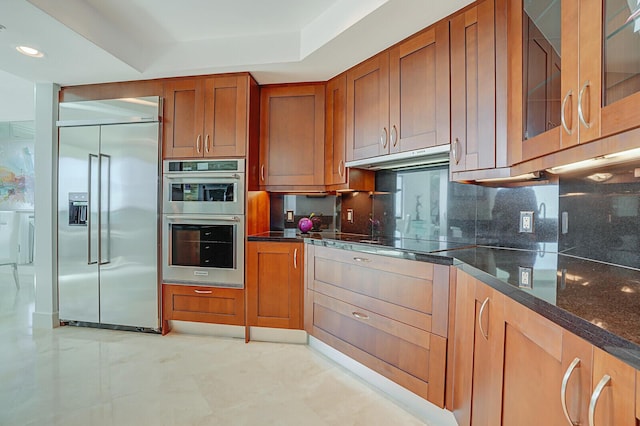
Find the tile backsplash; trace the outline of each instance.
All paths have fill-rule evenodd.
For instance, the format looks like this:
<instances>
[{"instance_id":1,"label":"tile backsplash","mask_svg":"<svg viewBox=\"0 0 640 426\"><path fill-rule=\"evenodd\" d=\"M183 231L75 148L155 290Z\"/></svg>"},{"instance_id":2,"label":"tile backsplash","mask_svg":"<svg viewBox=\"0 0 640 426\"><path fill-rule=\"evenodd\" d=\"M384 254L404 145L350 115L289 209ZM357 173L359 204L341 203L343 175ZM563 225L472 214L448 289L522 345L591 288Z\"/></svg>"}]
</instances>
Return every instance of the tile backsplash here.
<instances>
[{"instance_id":1,"label":"tile backsplash","mask_svg":"<svg viewBox=\"0 0 640 426\"><path fill-rule=\"evenodd\" d=\"M367 235L367 238L397 238L444 241L534 250L540 253L558 252L640 269L640 164L614 167L567 176L563 175L554 183L533 182L529 184L499 188L449 182L449 173L447 167L402 171L380 171L376 173L376 192L354 192L338 195L314 196L271 194L272 229L295 228L299 219L314 213L322 217L322 229ZM532 217L532 233L521 232L521 215ZM294 222L286 222L286 210L294 211Z\"/></svg>"}]
</instances>

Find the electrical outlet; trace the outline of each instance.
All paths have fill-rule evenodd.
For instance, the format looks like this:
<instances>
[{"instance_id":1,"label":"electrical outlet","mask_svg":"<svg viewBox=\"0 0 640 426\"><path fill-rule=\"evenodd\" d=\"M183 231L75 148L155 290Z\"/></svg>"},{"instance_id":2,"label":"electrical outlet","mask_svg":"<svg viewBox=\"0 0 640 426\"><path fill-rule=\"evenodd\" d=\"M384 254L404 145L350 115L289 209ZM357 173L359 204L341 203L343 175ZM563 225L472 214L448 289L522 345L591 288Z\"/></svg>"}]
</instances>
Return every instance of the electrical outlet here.
<instances>
[{"instance_id":1,"label":"electrical outlet","mask_svg":"<svg viewBox=\"0 0 640 426\"><path fill-rule=\"evenodd\" d=\"M524 288L531 289L533 288L533 271L531 267L519 267L519 275L518 284L520 288Z\"/></svg>"},{"instance_id":2,"label":"electrical outlet","mask_svg":"<svg viewBox=\"0 0 640 426\"><path fill-rule=\"evenodd\" d=\"M290 223L293 222L294 222L294 214L293 210L287 210L286 213L286 221Z\"/></svg>"},{"instance_id":3,"label":"electrical outlet","mask_svg":"<svg viewBox=\"0 0 640 426\"><path fill-rule=\"evenodd\" d=\"M520 211L519 232L522 233L533 233L534 223L534 211Z\"/></svg>"},{"instance_id":4,"label":"electrical outlet","mask_svg":"<svg viewBox=\"0 0 640 426\"><path fill-rule=\"evenodd\" d=\"M353 209L347 209L347 222L350 223L354 223L354 214Z\"/></svg>"}]
</instances>

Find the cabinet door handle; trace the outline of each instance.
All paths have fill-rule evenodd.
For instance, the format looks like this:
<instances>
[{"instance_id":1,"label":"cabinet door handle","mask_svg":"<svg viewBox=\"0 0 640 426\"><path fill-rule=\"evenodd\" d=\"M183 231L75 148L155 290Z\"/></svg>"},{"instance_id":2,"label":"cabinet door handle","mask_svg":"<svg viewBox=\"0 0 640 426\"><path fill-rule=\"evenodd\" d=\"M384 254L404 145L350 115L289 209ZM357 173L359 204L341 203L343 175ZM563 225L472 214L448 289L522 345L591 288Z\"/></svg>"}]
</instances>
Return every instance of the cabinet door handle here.
<instances>
[{"instance_id":1,"label":"cabinet door handle","mask_svg":"<svg viewBox=\"0 0 640 426\"><path fill-rule=\"evenodd\" d=\"M342 160L340 160L338 167L338 173L340 177L343 177L344 175L344 161Z\"/></svg>"},{"instance_id":2,"label":"cabinet door handle","mask_svg":"<svg viewBox=\"0 0 640 426\"><path fill-rule=\"evenodd\" d=\"M490 299L491 298L487 297L482 304L479 312L478 319L478 324L482 335L488 342L488 333L485 333L485 332L482 325L482 318L484 313L484 309L485 309Z\"/></svg>"},{"instance_id":3,"label":"cabinet door handle","mask_svg":"<svg viewBox=\"0 0 640 426\"><path fill-rule=\"evenodd\" d=\"M387 147L388 137L388 132L386 127L384 127L380 134L380 143L382 144L383 148L383 149Z\"/></svg>"},{"instance_id":4,"label":"cabinet door handle","mask_svg":"<svg viewBox=\"0 0 640 426\"><path fill-rule=\"evenodd\" d=\"M205 143L204 148L205 146L205 152L208 153L210 152L210 147L209 142L210 138L208 133L205 138Z\"/></svg>"},{"instance_id":5,"label":"cabinet door handle","mask_svg":"<svg viewBox=\"0 0 640 426\"><path fill-rule=\"evenodd\" d=\"M596 406L602 391L606 385L610 384L611 378L609 375L605 374L600 381L594 390L590 400L589 409L588 414L589 426L595 426L595 414Z\"/></svg>"},{"instance_id":6,"label":"cabinet door handle","mask_svg":"<svg viewBox=\"0 0 640 426\"><path fill-rule=\"evenodd\" d=\"M393 147L396 147L398 142L398 134L397 127L394 125L393 125L391 130L391 134L390 136Z\"/></svg>"},{"instance_id":7,"label":"cabinet door handle","mask_svg":"<svg viewBox=\"0 0 640 426\"><path fill-rule=\"evenodd\" d=\"M265 166L266 165L262 164L260 173L261 181L265 182Z\"/></svg>"},{"instance_id":8,"label":"cabinet door handle","mask_svg":"<svg viewBox=\"0 0 640 426\"><path fill-rule=\"evenodd\" d=\"M460 142L458 138L455 138L455 139L452 146L452 151L453 157L455 164L459 164L460 160Z\"/></svg>"},{"instance_id":9,"label":"cabinet door handle","mask_svg":"<svg viewBox=\"0 0 640 426\"><path fill-rule=\"evenodd\" d=\"M196 290L198 289L194 290L195 293L200 294L212 294L212 290Z\"/></svg>"},{"instance_id":10,"label":"cabinet door handle","mask_svg":"<svg viewBox=\"0 0 640 426\"><path fill-rule=\"evenodd\" d=\"M196 149L198 154L201 153L201 136L200 133L197 137L196 142Z\"/></svg>"},{"instance_id":11,"label":"cabinet door handle","mask_svg":"<svg viewBox=\"0 0 640 426\"><path fill-rule=\"evenodd\" d=\"M298 248L295 248L294 253L294 269L297 269L297 260Z\"/></svg>"},{"instance_id":12,"label":"cabinet door handle","mask_svg":"<svg viewBox=\"0 0 640 426\"><path fill-rule=\"evenodd\" d=\"M568 411L566 400L566 393L568 382L572 374L576 368L580 368L580 359L576 357L569 366L565 373L563 377L561 388L561 402L564 414L570 425L574 426L580 424L577 422L572 420Z\"/></svg>"},{"instance_id":13,"label":"cabinet door handle","mask_svg":"<svg viewBox=\"0 0 640 426\"><path fill-rule=\"evenodd\" d=\"M562 126L567 134L570 135L572 134L572 129L567 126L566 119L566 112L565 114L566 106L567 102L569 98L572 98L572 90L570 89L565 96L562 102L561 109L561 122Z\"/></svg>"},{"instance_id":14,"label":"cabinet door handle","mask_svg":"<svg viewBox=\"0 0 640 426\"><path fill-rule=\"evenodd\" d=\"M586 128L590 128L591 127L591 123L586 122L584 115L584 112L582 106L582 100L585 90L590 87L590 81L587 80L583 85L579 93L578 98L578 115L581 122Z\"/></svg>"},{"instance_id":15,"label":"cabinet door handle","mask_svg":"<svg viewBox=\"0 0 640 426\"><path fill-rule=\"evenodd\" d=\"M357 262L370 262L370 259L365 258L361 257L353 257L353 260Z\"/></svg>"},{"instance_id":16,"label":"cabinet door handle","mask_svg":"<svg viewBox=\"0 0 640 426\"><path fill-rule=\"evenodd\" d=\"M351 314L356 318L364 320L368 320L369 318L369 316L365 314L360 312L355 311Z\"/></svg>"}]
</instances>

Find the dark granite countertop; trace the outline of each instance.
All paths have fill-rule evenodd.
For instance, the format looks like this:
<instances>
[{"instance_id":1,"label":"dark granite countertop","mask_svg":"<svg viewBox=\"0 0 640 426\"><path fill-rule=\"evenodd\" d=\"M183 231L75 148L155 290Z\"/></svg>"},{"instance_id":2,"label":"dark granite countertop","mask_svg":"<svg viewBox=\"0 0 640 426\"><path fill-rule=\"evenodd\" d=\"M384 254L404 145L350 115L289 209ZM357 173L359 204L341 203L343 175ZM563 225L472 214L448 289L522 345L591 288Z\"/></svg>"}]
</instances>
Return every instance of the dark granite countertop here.
<instances>
[{"instance_id":1,"label":"dark granite countertop","mask_svg":"<svg viewBox=\"0 0 640 426\"><path fill-rule=\"evenodd\" d=\"M382 238L373 239L367 235L327 232L303 234L288 230L267 233L248 237L248 241L302 241L311 244L361 252L456 266L490 286L634 367L640 370L640 270L589 260L558 252L557 245L548 243L537 244L526 250L495 247L466 245L460 242ZM521 287L518 281L520 267L531 267L531 288Z\"/></svg>"}]
</instances>

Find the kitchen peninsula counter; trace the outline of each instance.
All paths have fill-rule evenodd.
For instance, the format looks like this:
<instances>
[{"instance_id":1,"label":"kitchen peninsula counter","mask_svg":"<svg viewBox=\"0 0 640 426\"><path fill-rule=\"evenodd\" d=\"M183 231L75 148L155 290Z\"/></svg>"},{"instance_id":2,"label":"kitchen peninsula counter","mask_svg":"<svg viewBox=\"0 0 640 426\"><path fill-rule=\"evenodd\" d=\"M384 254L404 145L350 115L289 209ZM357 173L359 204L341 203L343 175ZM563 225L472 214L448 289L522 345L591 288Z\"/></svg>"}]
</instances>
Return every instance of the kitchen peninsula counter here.
<instances>
[{"instance_id":1,"label":"kitchen peninsula counter","mask_svg":"<svg viewBox=\"0 0 640 426\"><path fill-rule=\"evenodd\" d=\"M295 237L313 245L455 266L509 297L623 361L640 370L640 271L632 269L575 257L557 252L555 245L541 244L529 250L503 248L488 246L474 246L442 241L400 241L395 239L366 242L367 236L351 234L330 233ZM524 288L527 283L519 283L520 267L532 266L530 277L531 288ZM285 237L274 234L275 239Z\"/></svg>"}]
</instances>

